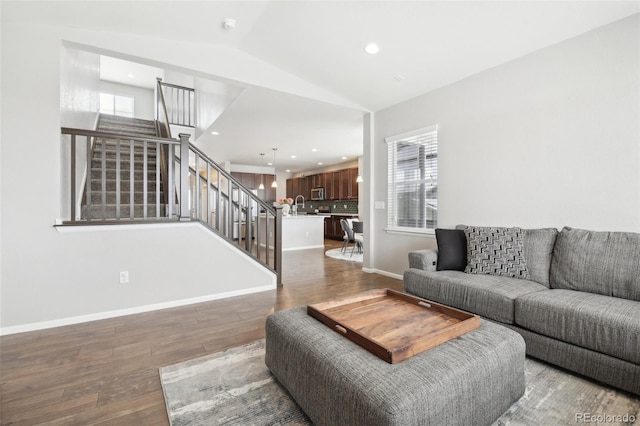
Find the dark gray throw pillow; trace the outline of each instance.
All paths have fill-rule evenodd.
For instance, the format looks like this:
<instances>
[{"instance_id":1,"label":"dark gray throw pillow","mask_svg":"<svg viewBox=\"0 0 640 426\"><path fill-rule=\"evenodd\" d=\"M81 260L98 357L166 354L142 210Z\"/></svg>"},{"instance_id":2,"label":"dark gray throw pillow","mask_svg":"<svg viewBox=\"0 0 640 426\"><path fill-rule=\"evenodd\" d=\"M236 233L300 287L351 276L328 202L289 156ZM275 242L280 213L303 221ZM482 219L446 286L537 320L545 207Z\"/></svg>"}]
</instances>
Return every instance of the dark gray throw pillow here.
<instances>
[{"instance_id":1,"label":"dark gray throw pillow","mask_svg":"<svg viewBox=\"0 0 640 426\"><path fill-rule=\"evenodd\" d=\"M458 229L438 229L435 230L438 249L438 254L436 270L453 270L464 271L467 264L467 240L464 230Z\"/></svg>"}]
</instances>

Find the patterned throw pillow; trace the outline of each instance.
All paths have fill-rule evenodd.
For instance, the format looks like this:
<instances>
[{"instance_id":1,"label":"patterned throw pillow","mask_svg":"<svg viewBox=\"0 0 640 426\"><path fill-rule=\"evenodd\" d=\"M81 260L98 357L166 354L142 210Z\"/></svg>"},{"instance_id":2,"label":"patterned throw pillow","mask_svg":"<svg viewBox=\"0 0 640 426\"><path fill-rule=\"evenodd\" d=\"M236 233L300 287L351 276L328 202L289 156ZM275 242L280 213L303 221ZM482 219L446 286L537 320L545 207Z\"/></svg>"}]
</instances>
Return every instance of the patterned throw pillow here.
<instances>
[{"instance_id":1,"label":"patterned throw pillow","mask_svg":"<svg viewBox=\"0 0 640 426\"><path fill-rule=\"evenodd\" d=\"M467 239L467 265L465 269L465 273L498 275L524 279L528 279L529 275L524 256L523 231L519 228L489 227L466 227L465 232Z\"/></svg>"}]
</instances>

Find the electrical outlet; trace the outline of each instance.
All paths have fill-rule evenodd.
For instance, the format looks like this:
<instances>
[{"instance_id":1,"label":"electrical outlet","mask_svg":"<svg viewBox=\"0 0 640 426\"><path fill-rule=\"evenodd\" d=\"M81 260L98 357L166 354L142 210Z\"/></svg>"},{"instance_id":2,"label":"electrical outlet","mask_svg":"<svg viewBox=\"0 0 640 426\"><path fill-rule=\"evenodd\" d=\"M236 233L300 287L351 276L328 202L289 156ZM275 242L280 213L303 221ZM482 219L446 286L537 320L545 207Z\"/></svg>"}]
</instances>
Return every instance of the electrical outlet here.
<instances>
[{"instance_id":1,"label":"electrical outlet","mask_svg":"<svg viewBox=\"0 0 640 426\"><path fill-rule=\"evenodd\" d=\"M120 274L120 284L124 284L129 282L129 275L128 271L121 271Z\"/></svg>"}]
</instances>

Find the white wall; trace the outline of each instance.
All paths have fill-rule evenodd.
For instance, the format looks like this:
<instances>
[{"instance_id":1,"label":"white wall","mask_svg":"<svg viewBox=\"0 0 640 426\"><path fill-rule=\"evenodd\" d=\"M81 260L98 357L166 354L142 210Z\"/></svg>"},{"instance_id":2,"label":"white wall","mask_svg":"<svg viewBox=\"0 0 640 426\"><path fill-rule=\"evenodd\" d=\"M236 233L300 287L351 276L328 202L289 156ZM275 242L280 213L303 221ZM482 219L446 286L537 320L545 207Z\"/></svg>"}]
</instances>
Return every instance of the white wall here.
<instances>
[{"instance_id":1,"label":"white wall","mask_svg":"<svg viewBox=\"0 0 640 426\"><path fill-rule=\"evenodd\" d=\"M97 314L214 295L275 285L273 276L257 264L229 251L215 238L201 229L148 228L106 232L59 233L53 226L61 210L61 156L60 129L62 122L60 102L61 61L63 45L62 31L54 26L33 26L23 22L10 22L5 19L8 9L23 7L19 2L2 6L1 47L2 60L1 101L3 123L0 133L2 152L0 172L3 184L0 211L1 258L0 277L1 282L0 327L1 331L27 329L30 325L90 317ZM118 285L118 271L129 270L131 282L128 286Z\"/></svg>"},{"instance_id":2,"label":"white wall","mask_svg":"<svg viewBox=\"0 0 640 426\"><path fill-rule=\"evenodd\" d=\"M100 91L106 93L134 98L134 117L147 120L155 120L154 91L149 89L128 85L102 80L100 83Z\"/></svg>"},{"instance_id":3,"label":"white wall","mask_svg":"<svg viewBox=\"0 0 640 426\"><path fill-rule=\"evenodd\" d=\"M94 53L80 51L74 48L62 45L61 49L60 72L60 105L61 125L67 127L93 129L96 121L99 108L100 78L100 56Z\"/></svg>"},{"instance_id":4,"label":"white wall","mask_svg":"<svg viewBox=\"0 0 640 426\"><path fill-rule=\"evenodd\" d=\"M68 46L62 45L60 63L60 116L61 126L73 128L95 129L99 109L100 77L100 56L94 53L80 51ZM69 218L71 213L70 202L70 137L67 137L63 145L60 158L61 188L61 211L59 217ZM76 146L76 209L80 205L82 186L86 176L87 164L86 158L87 146L83 139L78 138Z\"/></svg>"},{"instance_id":5,"label":"white wall","mask_svg":"<svg viewBox=\"0 0 640 426\"><path fill-rule=\"evenodd\" d=\"M450 227L459 224L560 228L564 225L597 230L640 232L640 15L635 15L481 73L446 87L375 113L374 145L364 163L373 167L368 178L374 181L374 201L387 201L386 137L435 124L439 124L439 226ZM396 235L385 232L386 210L372 210L374 250L368 268L399 274L408 267L407 254L410 250L435 246L434 237Z\"/></svg>"},{"instance_id":6,"label":"white wall","mask_svg":"<svg viewBox=\"0 0 640 426\"><path fill-rule=\"evenodd\" d=\"M242 92L243 88L199 77L198 76L195 80L196 106L197 118L196 139L205 133L215 128L215 122L220 116Z\"/></svg>"}]
</instances>

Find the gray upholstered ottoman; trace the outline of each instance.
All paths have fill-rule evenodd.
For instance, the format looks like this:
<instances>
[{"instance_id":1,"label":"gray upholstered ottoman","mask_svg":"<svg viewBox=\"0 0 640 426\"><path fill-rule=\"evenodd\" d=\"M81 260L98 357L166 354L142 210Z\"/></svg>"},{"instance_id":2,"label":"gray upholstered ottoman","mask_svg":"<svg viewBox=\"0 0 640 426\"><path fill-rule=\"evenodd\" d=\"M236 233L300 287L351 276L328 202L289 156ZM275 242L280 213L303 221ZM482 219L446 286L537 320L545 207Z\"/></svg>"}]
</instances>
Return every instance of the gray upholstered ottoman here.
<instances>
[{"instance_id":1,"label":"gray upholstered ottoman","mask_svg":"<svg viewBox=\"0 0 640 426\"><path fill-rule=\"evenodd\" d=\"M492 423L523 395L525 387L524 373L525 343L519 334L502 326L483 320L479 328L460 337L397 364L389 364L335 332L306 313L306 306L273 313L266 321L266 364L276 378L289 392L313 422L318 425L479 425Z\"/></svg>"}]
</instances>

